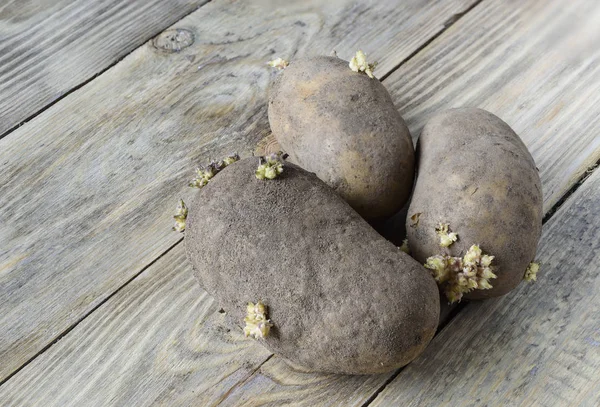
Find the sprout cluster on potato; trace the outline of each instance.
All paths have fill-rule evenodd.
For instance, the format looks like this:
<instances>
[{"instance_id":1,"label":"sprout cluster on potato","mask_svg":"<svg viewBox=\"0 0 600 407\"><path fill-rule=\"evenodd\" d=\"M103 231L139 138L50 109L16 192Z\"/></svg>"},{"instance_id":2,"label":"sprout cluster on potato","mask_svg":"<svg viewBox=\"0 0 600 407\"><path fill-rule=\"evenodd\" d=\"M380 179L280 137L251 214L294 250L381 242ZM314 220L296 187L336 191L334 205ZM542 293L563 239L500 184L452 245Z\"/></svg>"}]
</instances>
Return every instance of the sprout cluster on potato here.
<instances>
[{"instance_id":1,"label":"sprout cluster on potato","mask_svg":"<svg viewBox=\"0 0 600 407\"><path fill-rule=\"evenodd\" d=\"M438 258L443 258L448 269L452 261L462 261L472 246L477 245L490 260L490 274L473 288L461 290L464 298L479 299L504 295L517 286L523 278L535 256L542 225L542 195L540 178L533 159L518 135L504 122L496 116L484 110L472 108L447 110L432 117L423 128L417 147L417 179L408 213L407 226L409 245L414 258L434 269L440 264ZM452 240L440 235L440 223L453 231ZM457 289L458 282L449 288L451 301L462 298L451 293L452 288ZM463 267L453 275L460 277Z\"/></svg>"}]
</instances>

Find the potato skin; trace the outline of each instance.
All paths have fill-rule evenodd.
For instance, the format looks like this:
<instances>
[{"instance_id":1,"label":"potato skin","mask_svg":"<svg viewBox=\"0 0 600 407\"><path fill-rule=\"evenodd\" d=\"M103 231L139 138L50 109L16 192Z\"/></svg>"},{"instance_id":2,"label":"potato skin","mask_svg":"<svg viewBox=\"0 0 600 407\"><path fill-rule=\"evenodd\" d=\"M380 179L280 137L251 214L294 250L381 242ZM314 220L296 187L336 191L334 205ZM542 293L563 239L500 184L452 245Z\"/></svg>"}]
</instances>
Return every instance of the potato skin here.
<instances>
[{"instance_id":1,"label":"potato skin","mask_svg":"<svg viewBox=\"0 0 600 407\"><path fill-rule=\"evenodd\" d=\"M200 284L214 297L237 325L243 327L247 303L262 300L268 307L268 316L274 325L269 335L259 341L270 350L305 370L349 374L366 374L386 372L407 364L422 352L435 333L439 315L438 286L425 268L380 236L343 200L314 175L290 163L285 164L284 173L274 181L257 180L254 174L258 162L257 158L248 158L230 165L222 171L201 190L189 211L185 237L186 251Z\"/></svg>"},{"instance_id":2,"label":"potato skin","mask_svg":"<svg viewBox=\"0 0 600 407\"><path fill-rule=\"evenodd\" d=\"M448 248L452 256L462 256L472 244L478 244L485 253L495 256L494 260L496 279L489 280L494 288L487 290L475 290L465 295L466 299L480 299L504 295L519 284L529 263L533 262L541 232L543 215L541 181L534 161L526 147L516 133L504 122L496 116L484 110L472 108L446 110L431 118L424 126L417 145L417 179L407 218L407 232L412 255L423 264L428 257L442 252L435 229L438 223L449 223L452 232L458 233L460 239ZM410 217L420 213L418 225Z\"/></svg>"},{"instance_id":3,"label":"potato skin","mask_svg":"<svg viewBox=\"0 0 600 407\"><path fill-rule=\"evenodd\" d=\"M282 72L271 88L268 111L269 121L274 136L293 162L314 173L332 188L366 219L371 220L384 219L396 213L406 202L411 192L414 178L414 149L409 131L385 87L377 80L351 70L347 62L338 58L321 56L316 58L295 60Z\"/></svg>"}]
</instances>

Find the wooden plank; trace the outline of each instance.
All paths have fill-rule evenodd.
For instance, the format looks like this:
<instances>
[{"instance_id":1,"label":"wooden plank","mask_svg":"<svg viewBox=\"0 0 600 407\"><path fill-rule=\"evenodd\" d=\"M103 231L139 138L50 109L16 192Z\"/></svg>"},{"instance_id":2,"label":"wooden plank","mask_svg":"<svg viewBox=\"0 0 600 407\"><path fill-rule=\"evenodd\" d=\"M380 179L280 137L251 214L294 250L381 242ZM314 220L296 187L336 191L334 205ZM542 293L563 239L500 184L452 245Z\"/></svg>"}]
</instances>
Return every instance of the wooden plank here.
<instances>
[{"instance_id":1,"label":"wooden plank","mask_svg":"<svg viewBox=\"0 0 600 407\"><path fill-rule=\"evenodd\" d=\"M545 226L539 250L542 267L536 283L522 285L510 295L494 300L469 304L434 340L425 353L406 369L379 395L371 406L410 405L446 405L461 406L482 405L539 406L600 406L600 277L598 273L600 257L600 171L596 170L566 202Z\"/></svg>"},{"instance_id":2,"label":"wooden plank","mask_svg":"<svg viewBox=\"0 0 600 407\"><path fill-rule=\"evenodd\" d=\"M46 0L31 2L9 0L0 5L0 137L12 128L30 117L75 87L103 71L143 43L200 6L208 0L177 0L165 2L158 0L134 0L125 2L116 0Z\"/></svg>"},{"instance_id":3,"label":"wooden plank","mask_svg":"<svg viewBox=\"0 0 600 407\"><path fill-rule=\"evenodd\" d=\"M565 8L565 2L540 0L516 1L492 0L482 2L435 41L389 76L384 82L408 123L414 137L418 135L423 124L434 111L458 106L475 106L485 108L500 115L519 132L538 163L543 183L546 213L576 181L581 172L600 157L600 118L597 113L600 105L600 78L600 48L589 48L588 41L596 37L600 27L595 24L600 16L600 5L580 0ZM284 379L295 374L274 356L240 387L231 392L223 405L262 405L257 400L268 400L267 405L278 405L275 394L282 398L278 402L292 402L296 405L317 405L318 395L326 390L329 397L322 405L362 405L394 374L382 375L377 382L365 377L359 384L355 378L347 378L356 390L348 400L345 380L341 379L326 389L320 383L327 383L327 378L317 374L305 376L305 385L294 381L291 385ZM565 51L566 44L576 44L569 51ZM403 371L396 380L402 383ZM399 402L381 405L405 405ZM422 405L438 405L433 402Z\"/></svg>"},{"instance_id":4,"label":"wooden plank","mask_svg":"<svg viewBox=\"0 0 600 407\"><path fill-rule=\"evenodd\" d=\"M600 10L597 3L584 0L573 1L566 5L561 0L511 0L507 1L486 1L474 9L465 20L451 27L443 38L431 44L388 77L384 82L416 140L428 118L438 111L451 108L469 106L481 107L494 113L506 120L528 145L541 173L544 189L544 208L547 212L600 158L600 116L596 114L600 103L600 49L597 44L600 40ZM278 151L279 147L270 135L257 146L257 153Z\"/></svg>"},{"instance_id":5,"label":"wooden plank","mask_svg":"<svg viewBox=\"0 0 600 407\"><path fill-rule=\"evenodd\" d=\"M597 45L600 40L600 3L586 0L563 1L559 0L494 0L483 2L458 23L450 28L443 37L433 43L393 73L385 82L414 137L418 135L426 120L437 111L455 107L471 106L480 107L495 113L509 123L528 146L540 170L544 191L544 210L548 211L600 157L600 64L600 49Z\"/></svg>"},{"instance_id":6,"label":"wooden plank","mask_svg":"<svg viewBox=\"0 0 600 407\"><path fill-rule=\"evenodd\" d=\"M400 5L383 2L362 5L350 0L336 0L286 3L273 7L271 1L241 2L214 0L173 27L193 33L194 42L176 54L160 51L149 42L83 88L76 91L0 141L0 262L0 383L88 313L181 237L170 231L176 198L189 198L196 192L185 187L197 165L235 150L248 155L268 130L266 115L266 88L276 73L265 65L274 56L290 57L328 53L334 47L341 56L348 57L360 46L381 64L381 75L442 29L445 20L467 9L473 1L412 1Z\"/></svg>"},{"instance_id":7,"label":"wooden plank","mask_svg":"<svg viewBox=\"0 0 600 407\"><path fill-rule=\"evenodd\" d=\"M279 358L273 357L249 380L233 390L230 395L218 406L246 407L253 406L274 406L291 405L301 407L322 406L361 407L368 396L388 378L388 374L362 376L350 376L326 374L302 373L291 368Z\"/></svg>"},{"instance_id":8,"label":"wooden plank","mask_svg":"<svg viewBox=\"0 0 600 407\"><path fill-rule=\"evenodd\" d=\"M116 294L54 346L43 361L39 357L20 372L21 381L10 380L0 388L0 405L87 406L98 405L140 406L154 404L173 406L206 406L216 403L228 389L251 374L254 366L268 358L270 353L237 331L230 331L223 327L224 316L210 297L200 289L191 272L182 245L178 245L127 286Z\"/></svg>"}]
</instances>

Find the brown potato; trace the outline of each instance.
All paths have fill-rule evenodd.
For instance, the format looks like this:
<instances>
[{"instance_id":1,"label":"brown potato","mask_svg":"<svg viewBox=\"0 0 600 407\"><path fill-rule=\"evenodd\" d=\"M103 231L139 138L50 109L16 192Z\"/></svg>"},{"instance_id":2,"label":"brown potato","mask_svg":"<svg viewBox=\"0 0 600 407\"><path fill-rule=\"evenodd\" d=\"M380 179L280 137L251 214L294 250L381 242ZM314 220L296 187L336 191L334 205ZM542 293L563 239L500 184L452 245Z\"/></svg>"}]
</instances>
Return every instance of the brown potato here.
<instances>
[{"instance_id":1,"label":"brown potato","mask_svg":"<svg viewBox=\"0 0 600 407\"><path fill-rule=\"evenodd\" d=\"M376 79L369 78L366 74L354 72L348 67L348 62L334 57L322 57L294 60L280 74L270 92L268 113L271 129L276 139L293 161L308 171L313 172L348 202L364 219L373 220L386 218L399 211L408 199L412 188L414 176L414 150L409 130L395 107L385 87Z\"/></svg>"},{"instance_id":2,"label":"brown potato","mask_svg":"<svg viewBox=\"0 0 600 407\"><path fill-rule=\"evenodd\" d=\"M189 210L185 240L186 250L198 279L207 292L216 297L220 305L237 325L243 326L248 302L263 301L273 326L267 336L258 340L271 351L305 370L350 374L368 374L390 371L408 363L421 353L435 333L439 315L438 289L428 270L383 238L345 202L313 174L289 163L285 164L283 173L273 180L258 180L255 175L258 158L248 158L230 165L214 177L200 192Z\"/></svg>"},{"instance_id":3,"label":"brown potato","mask_svg":"<svg viewBox=\"0 0 600 407\"><path fill-rule=\"evenodd\" d=\"M422 131L417 147L417 179L407 218L407 229L409 244L414 258L424 264L429 257L445 253L450 256L463 257L472 245L479 245L484 254L495 256L491 263L493 272L497 277L488 279L492 287L488 289L475 288L464 296L470 300L504 295L520 283L529 264L534 260L542 225L542 195L540 178L533 159L523 142L507 124L489 112L473 108L450 110L437 114L427 122ZM459 239L445 248L440 246L441 237L436 231L439 224L448 224L450 233L457 233Z\"/></svg>"}]
</instances>

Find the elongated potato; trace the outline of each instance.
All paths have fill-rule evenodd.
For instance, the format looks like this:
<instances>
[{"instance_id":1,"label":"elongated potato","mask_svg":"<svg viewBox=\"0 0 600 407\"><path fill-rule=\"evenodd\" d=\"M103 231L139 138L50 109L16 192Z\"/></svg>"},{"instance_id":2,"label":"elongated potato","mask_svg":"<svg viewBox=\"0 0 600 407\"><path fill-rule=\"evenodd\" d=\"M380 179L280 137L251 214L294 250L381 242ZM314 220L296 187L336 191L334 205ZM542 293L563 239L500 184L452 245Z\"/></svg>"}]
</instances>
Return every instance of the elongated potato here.
<instances>
[{"instance_id":1,"label":"elongated potato","mask_svg":"<svg viewBox=\"0 0 600 407\"><path fill-rule=\"evenodd\" d=\"M258 340L270 350L305 370L351 374L366 374L390 371L408 363L421 353L435 333L439 315L438 289L428 270L380 236L350 206L314 175L292 164L285 164L283 173L273 180L258 180L255 175L258 159L249 158L230 165L213 178L201 191L189 210L185 240L187 253L198 279L207 292L216 297L231 319L243 327L248 303L261 301L267 308L266 318L273 324L268 335Z\"/></svg>"},{"instance_id":2,"label":"elongated potato","mask_svg":"<svg viewBox=\"0 0 600 407\"><path fill-rule=\"evenodd\" d=\"M480 282L479 287L469 287L464 298L475 299L504 295L517 286L522 279L529 264L534 260L542 225L542 195L540 178L533 159L522 141L508 125L491 113L475 108L447 110L434 116L424 126L417 147L417 181L408 213L407 224L408 241L413 255L422 264L431 256L442 255L463 258L474 244L483 252L477 254L477 247L465 258L473 263L473 255L482 261L477 264L480 271L489 275ZM433 258L429 267L435 269L441 262ZM461 292L453 292L454 297L450 300L460 300ZM478 283L462 279L464 286Z\"/></svg>"},{"instance_id":3,"label":"elongated potato","mask_svg":"<svg viewBox=\"0 0 600 407\"><path fill-rule=\"evenodd\" d=\"M268 112L271 129L276 139L292 160L303 168L314 173L337 192L364 218L370 220L387 218L400 210L410 195L414 177L414 151L409 131L386 89L378 80L363 73L352 72L346 61L333 57L322 57L294 60L282 72L271 89Z\"/></svg>"}]
</instances>

